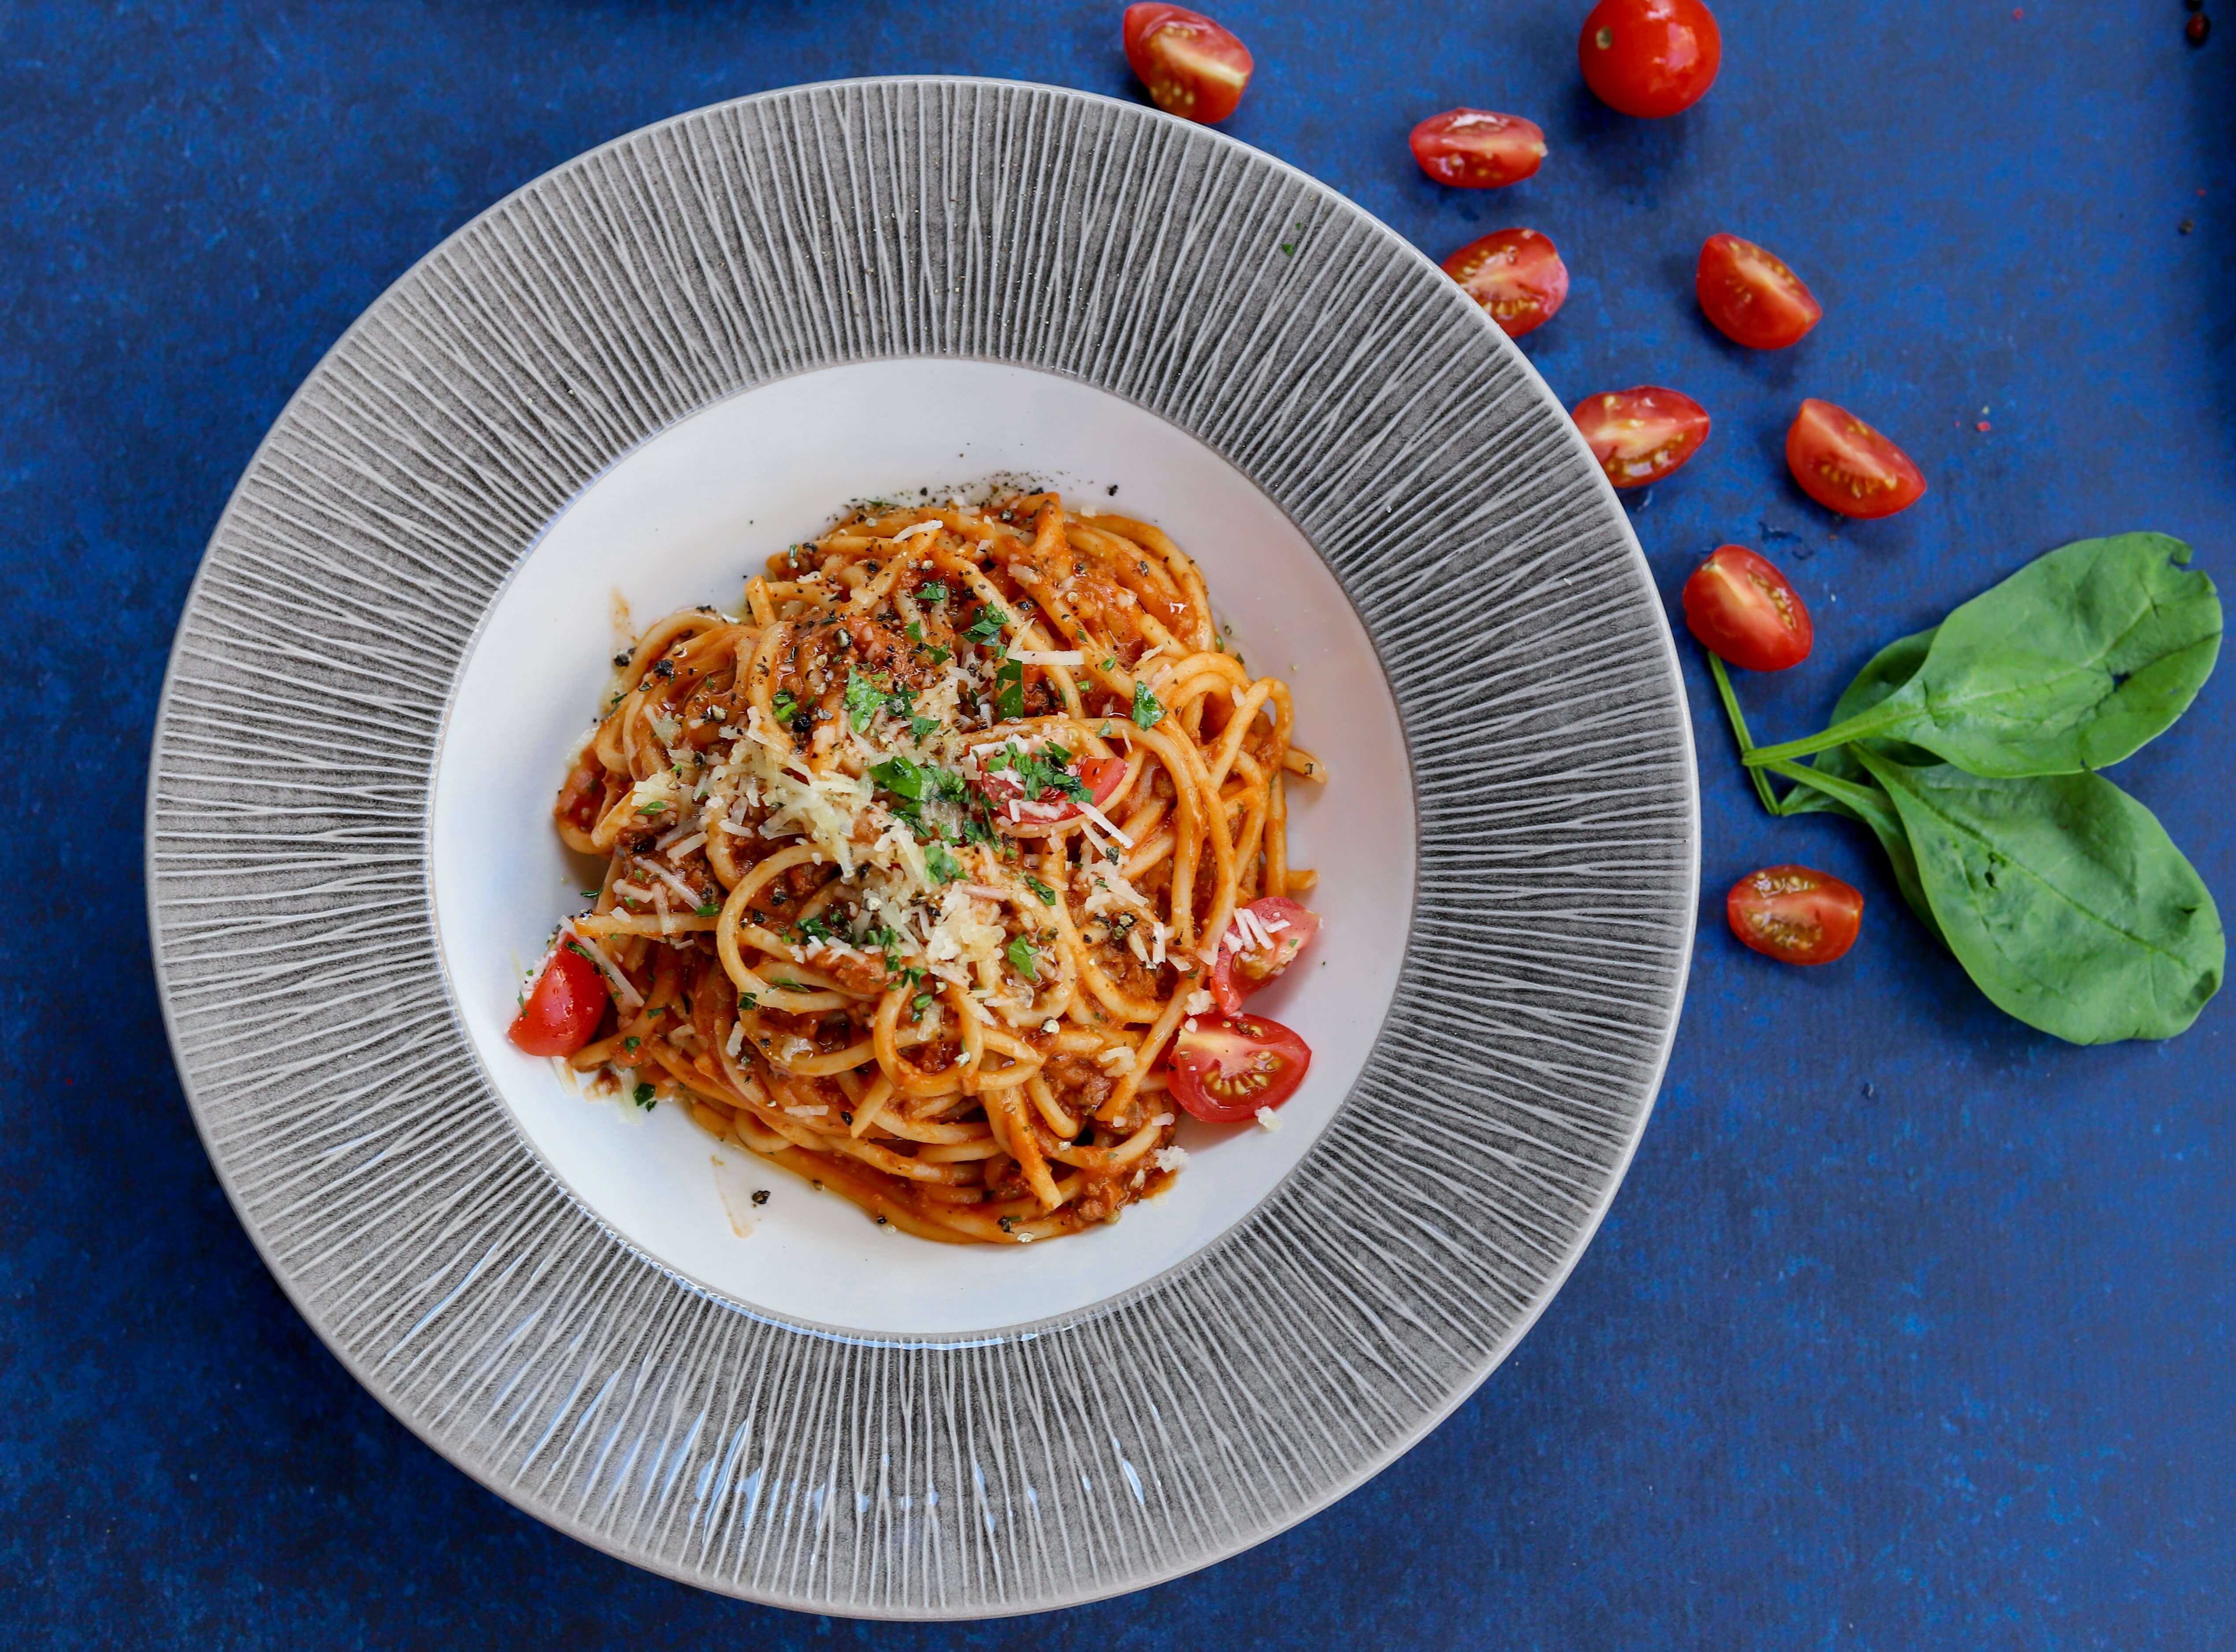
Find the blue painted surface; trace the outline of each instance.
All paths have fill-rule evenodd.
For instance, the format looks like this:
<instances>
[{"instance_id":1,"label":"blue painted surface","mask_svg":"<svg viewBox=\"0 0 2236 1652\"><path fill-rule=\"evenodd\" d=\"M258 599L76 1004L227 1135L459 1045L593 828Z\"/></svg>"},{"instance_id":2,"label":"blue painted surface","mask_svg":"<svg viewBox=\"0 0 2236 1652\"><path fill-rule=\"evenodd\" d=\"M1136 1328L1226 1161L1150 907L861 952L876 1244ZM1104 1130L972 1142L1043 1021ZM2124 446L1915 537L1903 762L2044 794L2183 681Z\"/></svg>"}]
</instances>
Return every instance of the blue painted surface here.
<instances>
[{"instance_id":1,"label":"blue painted surface","mask_svg":"<svg viewBox=\"0 0 2236 1652\"><path fill-rule=\"evenodd\" d=\"M506 191L593 143L683 109L785 82L891 70L983 72L1128 95L1114 3L823 6L609 0L0 0L0 602L20 872L0 990L0 1641L51 1646L1230 1646L2200 1647L2236 1624L2235 1006L2224 999L2175 1043L2075 1050L1999 1017L1923 939L1864 840L1825 817L1773 823L1753 808L1687 646L1704 776L1708 892L1686 1019L1654 1125L1604 1231L1519 1353L1424 1445L1341 1505L1243 1557L1142 1596L1040 1620L926 1629L812 1621L722 1601L630 1570L548 1531L451 1471L358 1391L286 1305L236 1226L194 1138L161 1037L141 915L139 800L160 669L187 581L232 484L290 391L352 318L429 246ZM1818 613L1818 656L1784 680L1742 684L1762 728L1805 733L1869 653L2057 543L2140 526L2180 534L2230 586L2236 423L2236 36L2189 51L2175 0L1893 0L1858 7L1720 0L1728 63L1712 99L1677 122L1643 126L1597 109L1575 76L1575 0L1507 0L1411 23L1398 3L1232 0L1260 69L1231 132L1329 181L1435 253L1515 221L1552 234L1576 274L1567 310L1526 346L1564 398L1647 380L1687 389L1717 417L1709 448L1634 513L1664 590L1725 539L1780 559ZM1932 478L1925 503L1888 524L1842 528L1797 494L1778 459L1784 424L1805 393L1842 401L1897 437ZM1867 933L1843 965L1786 972L1738 949L1717 919L1721 889L1753 865L1812 860L1867 891ZM2227 800L2236 686L2224 675L2179 728L2119 771L2236 907L2236 832ZM1813 282L1829 316L1799 350L1766 359L1724 345L1690 299L1693 249L1720 228L1767 242ZM1540 178L1501 194L1448 194L1417 175L1403 147L1416 118L1460 102L1532 115L1554 148Z\"/></svg>"}]
</instances>

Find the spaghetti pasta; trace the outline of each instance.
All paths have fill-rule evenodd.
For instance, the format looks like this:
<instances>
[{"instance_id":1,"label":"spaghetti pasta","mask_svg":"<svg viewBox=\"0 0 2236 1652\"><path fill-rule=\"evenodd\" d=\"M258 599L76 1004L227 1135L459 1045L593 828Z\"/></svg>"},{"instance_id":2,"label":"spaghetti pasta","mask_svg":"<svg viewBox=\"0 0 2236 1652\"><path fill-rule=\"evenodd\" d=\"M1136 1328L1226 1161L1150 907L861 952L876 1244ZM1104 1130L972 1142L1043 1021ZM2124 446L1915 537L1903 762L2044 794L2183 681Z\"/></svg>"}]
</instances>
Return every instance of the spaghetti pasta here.
<instances>
[{"instance_id":1,"label":"spaghetti pasta","mask_svg":"<svg viewBox=\"0 0 2236 1652\"><path fill-rule=\"evenodd\" d=\"M879 1221L932 1241L1025 1243L1113 1220L1178 1171L1171 1042L1229 1022L1211 1014L1292 958L1313 922L1294 902L1315 880L1288 860L1286 785L1325 769L1293 745L1287 685L1252 675L1220 635L1195 563L1151 524L1068 510L1056 493L1008 493L983 505L863 506L748 580L739 614L691 609L654 622L620 657L601 720L562 785L554 816L566 844L607 864L594 905L563 925L558 947L594 990L551 1049L648 1105L674 1099L703 1126L855 1202ZM1254 910L1300 916L1286 952Z\"/></svg>"}]
</instances>

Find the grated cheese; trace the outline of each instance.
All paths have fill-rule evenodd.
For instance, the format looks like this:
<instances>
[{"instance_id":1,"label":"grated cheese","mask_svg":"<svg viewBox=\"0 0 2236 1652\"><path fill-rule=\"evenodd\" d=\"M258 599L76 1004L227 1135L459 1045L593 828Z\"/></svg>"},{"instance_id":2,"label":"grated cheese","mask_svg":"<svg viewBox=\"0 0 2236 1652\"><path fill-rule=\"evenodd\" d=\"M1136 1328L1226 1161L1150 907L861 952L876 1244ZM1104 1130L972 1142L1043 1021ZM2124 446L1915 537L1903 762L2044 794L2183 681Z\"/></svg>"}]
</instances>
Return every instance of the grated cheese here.
<instances>
[{"instance_id":1,"label":"grated cheese","mask_svg":"<svg viewBox=\"0 0 2236 1652\"><path fill-rule=\"evenodd\" d=\"M1026 649L1012 644L1004 655L1008 660L1023 664L1073 668L1082 666L1085 662L1084 652L1075 649Z\"/></svg>"}]
</instances>

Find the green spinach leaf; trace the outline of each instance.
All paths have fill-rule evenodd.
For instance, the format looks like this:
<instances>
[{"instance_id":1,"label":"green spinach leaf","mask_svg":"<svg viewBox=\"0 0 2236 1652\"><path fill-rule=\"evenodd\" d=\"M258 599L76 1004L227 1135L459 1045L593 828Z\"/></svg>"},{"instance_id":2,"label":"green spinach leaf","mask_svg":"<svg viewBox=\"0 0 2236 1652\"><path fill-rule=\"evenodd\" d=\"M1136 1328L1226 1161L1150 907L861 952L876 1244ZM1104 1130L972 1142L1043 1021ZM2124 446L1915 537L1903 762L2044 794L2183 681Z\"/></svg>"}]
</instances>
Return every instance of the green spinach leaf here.
<instances>
[{"instance_id":1,"label":"green spinach leaf","mask_svg":"<svg viewBox=\"0 0 2236 1652\"><path fill-rule=\"evenodd\" d=\"M2006 778L2084 772L2117 763L2173 723L2189 705L2214 664L2222 629L2221 604L2208 576L2186 569L2190 548L2162 534L2137 533L2081 542L2050 552L1950 614L1930 636L1924 659L1901 686L1812 737L1756 749L1744 760L1754 767L1871 740L1907 740L1976 775Z\"/></svg>"},{"instance_id":2,"label":"green spinach leaf","mask_svg":"<svg viewBox=\"0 0 2236 1652\"><path fill-rule=\"evenodd\" d=\"M1916 854L1920 885L1950 948L1989 1000L2020 1020L2077 1044L2172 1037L2187 1027L2220 986L2225 966L2225 933L2210 892L2149 811L2102 777L2088 773L2013 779L1975 776L1943 763L1924 767L1898 762L1864 746L1851 749L1892 802Z\"/></svg>"},{"instance_id":3,"label":"green spinach leaf","mask_svg":"<svg viewBox=\"0 0 2236 1652\"><path fill-rule=\"evenodd\" d=\"M1937 627L1897 640L1875 655L1849 684L1834 708L1832 721L1836 726L1854 719L1884 701L1907 683L1924 662L1937 633ZM1843 746L1817 754L1811 766L1818 772L1856 785L1874 786L1869 776ZM1791 813L1823 810L1861 818L1821 789L1790 793L1782 812ZM1923 766L1937 760L1930 753L1904 742L1884 740L1875 747L1897 760Z\"/></svg>"}]
</instances>

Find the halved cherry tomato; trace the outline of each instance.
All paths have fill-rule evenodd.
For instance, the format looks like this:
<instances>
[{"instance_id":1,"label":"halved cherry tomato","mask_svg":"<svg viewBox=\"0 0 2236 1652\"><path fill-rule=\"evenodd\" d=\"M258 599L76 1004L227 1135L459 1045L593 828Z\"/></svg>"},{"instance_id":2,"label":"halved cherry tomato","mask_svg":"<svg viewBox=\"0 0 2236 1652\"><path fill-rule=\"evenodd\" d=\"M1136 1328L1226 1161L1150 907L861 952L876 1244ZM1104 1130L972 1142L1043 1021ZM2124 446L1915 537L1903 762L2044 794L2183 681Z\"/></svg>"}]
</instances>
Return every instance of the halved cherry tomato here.
<instances>
[{"instance_id":1,"label":"halved cherry tomato","mask_svg":"<svg viewBox=\"0 0 2236 1652\"><path fill-rule=\"evenodd\" d=\"M1818 503L1842 515L1865 519L1883 518L1907 508L1924 494L1928 487L1920 469L1887 438L1846 411L1829 402L1806 398L1789 431L1786 451L1790 469L1799 484Z\"/></svg>"},{"instance_id":2,"label":"halved cherry tomato","mask_svg":"<svg viewBox=\"0 0 2236 1652\"><path fill-rule=\"evenodd\" d=\"M1185 1111L1208 1122L1234 1122L1250 1120L1259 1109L1278 1108L1295 1092L1310 1066L1311 1050L1292 1030L1262 1017L1200 1017L1183 1023L1172 1049L1168 1070L1170 1092Z\"/></svg>"},{"instance_id":3,"label":"halved cherry tomato","mask_svg":"<svg viewBox=\"0 0 2236 1652\"><path fill-rule=\"evenodd\" d=\"M1410 147L1420 168L1433 181L1457 188L1489 188L1509 185L1536 174L1548 152L1542 129L1524 118L1462 107L1435 115L1419 122L1410 135Z\"/></svg>"},{"instance_id":4,"label":"halved cherry tomato","mask_svg":"<svg viewBox=\"0 0 2236 1652\"><path fill-rule=\"evenodd\" d=\"M1243 997L1266 984L1286 968L1314 937L1320 924L1318 916L1299 904L1282 897L1261 897L1244 907L1255 926L1265 929L1273 943L1270 947L1244 945L1240 939L1242 925L1237 922L1222 939L1217 960L1212 971L1209 989L1221 1013L1231 1016L1239 1013Z\"/></svg>"},{"instance_id":5,"label":"halved cherry tomato","mask_svg":"<svg viewBox=\"0 0 2236 1652\"><path fill-rule=\"evenodd\" d=\"M1579 56L1585 82L1601 100L1624 115L1651 118L1671 116L1690 107L1709 90L1720 64L1720 34L1713 16L1702 0L1600 0L1586 18L1580 38Z\"/></svg>"},{"instance_id":6,"label":"halved cherry tomato","mask_svg":"<svg viewBox=\"0 0 2236 1652\"><path fill-rule=\"evenodd\" d=\"M1123 19L1123 45L1128 62L1160 109L1205 124L1221 122L1234 111L1253 70L1251 52L1238 37L1207 16L1174 4L1138 3L1128 6Z\"/></svg>"},{"instance_id":7,"label":"halved cherry tomato","mask_svg":"<svg viewBox=\"0 0 2236 1652\"><path fill-rule=\"evenodd\" d=\"M1760 869L1739 881L1727 896L1727 919L1735 936L1749 948L1779 961L1806 965L1831 963L1847 953L1857 938L1864 904L1861 892L1841 880L1810 868L1787 865Z\"/></svg>"},{"instance_id":8,"label":"halved cherry tomato","mask_svg":"<svg viewBox=\"0 0 2236 1652\"><path fill-rule=\"evenodd\" d=\"M605 979L595 964L563 944L551 953L508 1032L509 1039L526 1053L536 1056L569 1055L590 1042L609 1000Z\"/></svg>"},{"instance_id":9,"label":"halved cherry tomato","mask_svg":"<svg viewBox=\"0 0 2236 1652\"><path fill-rule=\"evenodd\" d=\"M1540 233L1524 228L1508 228L1481 237L1447 258L1442 266L1510 337L1522 337L1548 321L1563 305L1569 287L1569 275L1553 242Z\"/></svg>"},{"instance_id":10,"label":"halved cherry tomato","mask_svg":"<svg viewBox=\"0 0 2236 1652\"><path fill-rule=\"evenodd\" d=\"M1727 234L1717 234L1703 243L1696 271L1696 295L1706 315L1726 337L1745 346L1764 350L1786 349L1805 336L1820 321L1824 310L1805 282L1782 260L1757 244Z\"/></svg>"},{"instance_id":11,"label":"halved cherry tomato","mask_svg":"<svg viewBox=\"0 0 2236 1652\"><path fill-rule=\"evenodd\" d=\"M1711 417L1700 405L1680 392L1655 386L1638 386L1626 391L1593 395L1577 405L1571 414L1612 484L1619 490L1645 486L1666 477L1684 464L1708 438Z\"/></svg>"},{"instance_id":12,"label":"halved cherry tomato","mask_svg":"<svg viewBox=\"0 0 2236 1652\"><path fill-rule=\"evenodd\" d=\"M973 761L967 771L970 783L994 805L998 825L1042 826L1080 817L1084 812L1078 799L1045 787L1037 799L1027 799L1025 786L1008 768L990 771ZM1099 810L1117 790L1126 775L1126 761L1115 757L1085 757L1077 760L1067 772L1074 773L1088 792L1088 800ZM1017 806L1014 816L1009 808L1012 801Z\"/></svg>"},{"instance_id":13,"label":"halved cherry tomato","mask_svg":"<svg viewBox=\"0 0 2236 1652\"><path fill-rule=\"evenodd\" d=\"M1681 599L1688 629L1707 648L1728 662L1753 671L1785 670L1805 659L1813 646L1813 623L1803 601L1778 568L1752 550L1733 544L1719 548L1687 580Z\"/></svg>"}]
</instances>

